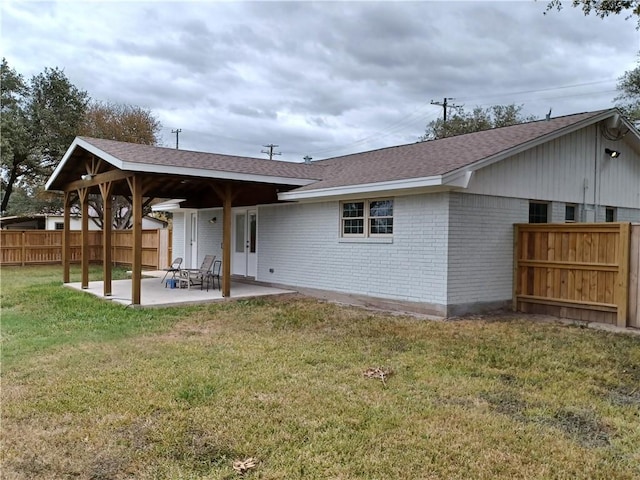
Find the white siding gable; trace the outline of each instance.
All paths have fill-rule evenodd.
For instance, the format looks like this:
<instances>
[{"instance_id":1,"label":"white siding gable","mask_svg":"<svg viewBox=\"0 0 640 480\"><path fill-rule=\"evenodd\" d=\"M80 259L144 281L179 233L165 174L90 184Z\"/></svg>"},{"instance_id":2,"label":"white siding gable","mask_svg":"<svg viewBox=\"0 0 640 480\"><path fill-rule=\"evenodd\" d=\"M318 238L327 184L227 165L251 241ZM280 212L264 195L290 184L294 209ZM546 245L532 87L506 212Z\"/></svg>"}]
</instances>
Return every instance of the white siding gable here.
<instances>
[{"instance_id":1,"label":"white siding gable","mask_svg":"<svg viewBox=\"0 0 640 480\"><path fill-rule=\"evenodd\" d=\"M593 125L475 171L466 192L471 193L592 205L607 205L631 208L640 208L640 156L623 140L612 142L601 138L598 125ZM623 154L614 160L604 153L605 146L619 151Z\"/></svg>"}]
</instances>

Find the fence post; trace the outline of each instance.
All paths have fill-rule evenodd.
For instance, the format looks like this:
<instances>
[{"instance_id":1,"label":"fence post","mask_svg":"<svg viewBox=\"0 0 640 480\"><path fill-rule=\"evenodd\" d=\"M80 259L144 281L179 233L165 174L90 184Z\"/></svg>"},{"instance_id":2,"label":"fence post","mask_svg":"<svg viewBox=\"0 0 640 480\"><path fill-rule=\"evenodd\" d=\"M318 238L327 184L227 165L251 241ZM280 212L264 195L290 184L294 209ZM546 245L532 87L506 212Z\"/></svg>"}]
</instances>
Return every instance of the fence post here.
<instances>
[{"instance_id":1,"label":"fence post","mask_svg":"<svg viewBox=\"0 0 640 480\"><path fill-rule=\"evenodd\" d=\"M518 307L517 295L518 293L518 265L520 256L519 253L519 225L514 223L513 236L513 274L512 297L512 308L515 313Z\"/></svg>"},{"instance_id":2,"label":"fence post","mask_svg":"<svg viewBox=\"0 0 640 480\"><path fill-rule=\"evenodd\" d=\"M630 239L630 223L619 223L619 254L618 277L616 281L616 290L615 295L617 306L617 327L626 327L628 314L629 290Z\"/></svg>"},{"instance_id":3,"label":"fence post","mask_svg":"<svg viewBox=\"0 0 640 480\"><path fill-rule=\"evenodd\" d=\"M21 237L22 235L22 240L21 259L21 266L25 266L26 252L26 233L27 232L23 231Z\"/></svg>"}]
</instances>

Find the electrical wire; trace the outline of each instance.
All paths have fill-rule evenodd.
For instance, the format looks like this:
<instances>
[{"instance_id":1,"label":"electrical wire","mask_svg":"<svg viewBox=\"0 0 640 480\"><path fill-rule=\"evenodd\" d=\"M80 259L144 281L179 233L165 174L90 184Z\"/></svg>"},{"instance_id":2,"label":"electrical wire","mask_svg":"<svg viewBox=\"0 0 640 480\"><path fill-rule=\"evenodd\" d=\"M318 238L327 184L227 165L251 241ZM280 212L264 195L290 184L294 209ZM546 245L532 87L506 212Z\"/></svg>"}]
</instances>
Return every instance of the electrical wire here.
<instances>
[{"instance_id":1,"label":"electrical wire","mask_svg":"<svg viewBox=\"0 0 640 480\"><path fill-rule=\"evenodd\" d=\"M379 140L395 134L420 121L426 125L440 114L439 110L426 115L428 108L433 107L429 102L420 105L410 112L404 115L398 120L373 133L349 143L338 146L303 152L291 151L286 153L293 155L308 155L323 156L335 152L349 152L374 140ZM561 99L610 94L614 93L618 90L604 90L561 95L559 96L517 98L521 95L532 94L578 88L608 83L617 81L617 79L603 79L594 81L537 89L517 91L479 97L455 98L458 102L470 103L476 101L481 101L476 106L495 105L494 101L489 103L488 99L502 98L509 97L512 103ZM260 143L214 133L190 129L183 129L183 133L191 133L213 138L218 138L232 141L239 144L255 146ZM162 127L162 130L171 131L169 127Z\"/></svg>"}]
</instances>

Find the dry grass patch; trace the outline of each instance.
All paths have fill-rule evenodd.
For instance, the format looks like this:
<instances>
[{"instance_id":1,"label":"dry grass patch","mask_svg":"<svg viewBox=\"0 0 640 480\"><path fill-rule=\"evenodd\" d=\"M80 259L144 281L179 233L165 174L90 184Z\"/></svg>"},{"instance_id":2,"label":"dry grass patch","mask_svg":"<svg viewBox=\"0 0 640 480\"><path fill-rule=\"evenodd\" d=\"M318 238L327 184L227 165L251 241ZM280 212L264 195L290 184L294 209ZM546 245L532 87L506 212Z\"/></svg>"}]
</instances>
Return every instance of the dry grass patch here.
<instances>
[{"instance_id":1,"label":"dry grass patch","mask_svg":"<svg viewBox=\"0 0 640 480\"><path fill-rule=\"evenodd\" d=\"M26 361L14 361L3 373L3 478L166 479L238 479L233 464L251 458L258 460L242 477L276 479L309 478L369 479L374 478L524 478L639 478L640 404L636 400L640 344L637 338L562 326L515 320L436 322L384 315L296 298L224 303L177 311L173 322L164 320L168 312L154 312L162 321L158 332L145 328L105 339L83 338L40 352L28 351ZM382 383L362 374L372 366L394 371Z\"/></svg>"}]
</instances>

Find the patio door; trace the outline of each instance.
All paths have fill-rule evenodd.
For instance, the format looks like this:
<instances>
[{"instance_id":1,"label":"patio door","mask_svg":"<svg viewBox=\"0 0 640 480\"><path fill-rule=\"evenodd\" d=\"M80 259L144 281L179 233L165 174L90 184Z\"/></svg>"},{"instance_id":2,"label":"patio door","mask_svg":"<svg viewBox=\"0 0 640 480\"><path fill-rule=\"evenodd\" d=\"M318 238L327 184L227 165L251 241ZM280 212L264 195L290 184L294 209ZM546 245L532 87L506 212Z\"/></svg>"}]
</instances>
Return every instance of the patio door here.
<instances>
[{"instance_id":1,"label":"patio door","mask_svg":"<svg viewBox=\"0 0 640 480\"><path fill-rule=\"evenodd\" d=\"M232 274L239 275L256 278L257 268L257 212L253 209L247 210L238 210L234 212L233 225L233 235Z\"/></svg>"}]
</instances>

